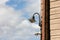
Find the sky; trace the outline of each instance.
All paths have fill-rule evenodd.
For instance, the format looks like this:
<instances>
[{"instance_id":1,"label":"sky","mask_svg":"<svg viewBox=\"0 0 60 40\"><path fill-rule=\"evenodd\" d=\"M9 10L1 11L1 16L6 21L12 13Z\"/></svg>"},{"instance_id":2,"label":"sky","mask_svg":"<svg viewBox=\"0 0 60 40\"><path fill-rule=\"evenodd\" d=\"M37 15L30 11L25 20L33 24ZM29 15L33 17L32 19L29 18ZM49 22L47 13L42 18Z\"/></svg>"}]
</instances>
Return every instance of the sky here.
<instances>
[{"instance_id":1,"label":"sky","mask_svg":"<svg viewBox=\"0 0 60 40\"><path fill-rule=\"evenodd\" d=\"M40 13L40 8L41 10L40 5L41 1L39 0L0 0L0 40L40 40L40 36L36 36L34 35L35 33L41 31L39 29L41 28L37 25L39 24L29 22L29 20L27 19L31 18L32 15L36 12ZM38 19L37 17L36 19Z\"/></svg>"}]
</instances>

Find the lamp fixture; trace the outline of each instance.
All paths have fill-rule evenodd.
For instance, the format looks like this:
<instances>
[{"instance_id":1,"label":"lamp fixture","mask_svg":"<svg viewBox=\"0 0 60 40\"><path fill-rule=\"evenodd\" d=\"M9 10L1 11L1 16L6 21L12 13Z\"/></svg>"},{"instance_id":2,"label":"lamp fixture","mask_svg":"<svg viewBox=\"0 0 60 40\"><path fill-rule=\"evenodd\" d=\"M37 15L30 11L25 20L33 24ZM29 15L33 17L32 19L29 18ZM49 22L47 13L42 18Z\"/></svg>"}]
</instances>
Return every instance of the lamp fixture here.
<instances>
[{"instance_id":1,"label":"lamp fixture","mask_svg":"<svg viewBox=\"0 0 60 40\"><path fill-rule=\"evenodd\" d=\"M34 14L35 16L36 14L39 15L39 26L41 27L42 26L41 22L41 18L40 14L36 12L37 13L34 13L31 19L28 20L32 23L36 22Z\"/></svg>"},{"instance_id":2,"label":"lamp fixture","mask_svg":"<svg viewBox=\"0 0 60 40\"><path fill-rule=\"evenodd\" d=\"M35 16L37 14L39 17L39 24L38 24L41 28L42 26L41 19L41 18L40 14L36 12L37 13L34 13L31 19L28 20L32 23L36 22L34 14ZM41 33L36 33L35 35L43 35L41 34L42 32L42 31L41 32ZM42 30L42 28L41 29L39 30Z\"/></svg>"}]
</instances>

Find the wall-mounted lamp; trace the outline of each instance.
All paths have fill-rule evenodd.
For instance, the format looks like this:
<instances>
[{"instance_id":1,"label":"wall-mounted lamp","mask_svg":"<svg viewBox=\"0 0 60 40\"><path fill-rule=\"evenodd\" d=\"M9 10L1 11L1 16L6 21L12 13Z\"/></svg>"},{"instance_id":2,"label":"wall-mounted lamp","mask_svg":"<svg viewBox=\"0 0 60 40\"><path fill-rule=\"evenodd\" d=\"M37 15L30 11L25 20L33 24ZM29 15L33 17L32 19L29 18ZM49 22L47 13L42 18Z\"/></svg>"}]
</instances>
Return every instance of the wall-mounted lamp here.
<instances>
[{"instance_id":1,"label":"wall-mounted lamp","mask_svg":"<svg viewBox=\"0 0 60 40\"><path fill-rule=\"evenodd\" d=\"M42 26L41 21L41 17L39 13L34 13L31 19L28 20L32 23L36 22L34 14L35 16L37 14L39 17L39 24L38 24L41 28ZM41 35L41 33L37 33L34 35ZM40 30L41 30L41 29L40 28Z\"/></svg>"},{"instance_id":2,"label":"wall-mounted lamp","mask_svg":"<svg viewBox=\"0 0 60 40\"><path fill-rule=\"evenodd\" d=\"M41 17L39 13L34 13L31 19L28 20L32 23L36 22L34 14L35 16L36 14L39 15L39 26L41 27L42 26L41 23Z\"/></svg>"}]
</instances>

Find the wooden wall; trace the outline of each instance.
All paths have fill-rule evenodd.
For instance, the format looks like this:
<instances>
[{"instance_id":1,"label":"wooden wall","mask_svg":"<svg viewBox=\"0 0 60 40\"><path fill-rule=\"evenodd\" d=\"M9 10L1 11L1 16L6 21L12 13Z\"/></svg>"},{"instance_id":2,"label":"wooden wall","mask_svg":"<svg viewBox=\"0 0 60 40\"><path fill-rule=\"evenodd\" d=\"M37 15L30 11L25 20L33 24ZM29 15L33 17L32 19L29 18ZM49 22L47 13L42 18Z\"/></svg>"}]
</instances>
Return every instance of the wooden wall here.
<instances>
[{"instance_id":1,"label":"wooden wall","mask_svg":"<svg viewBox=\"0 0 60 40\"><path fill-rule=\"evenodd\" d=\"M50 0L50 32L51 40L60 40L60 0Z\"/></svg>"},{"instance_id":2,"label":"wooden wall","mask_svg":"<svg viewBox=\"0 0 60 40\"><path fill-rule=\"evenodd\" d=\"M42 22L42 30L41 28L42 32L42 35L40 40L45 40L45 0L41 0L41 14L39 15L42 15L42 20L41 18Z\"/></svg>"},{"instance_id":3,"label":"wooden wall","mask_svg":"<svg viewBox=\"0 0 60 40\"><path fill-rule=\"evenodd\" d=\"M50 13L49 15L50 11L49 8L50 10L50 4L49 6L50 2L49 0L41 0L41 8L42 20L41 18L42 22L42 36L41 40L50 40L50 28L49 24L50 24L49 20L50 16L49 17Z\"/></svg>"}]
</instances>

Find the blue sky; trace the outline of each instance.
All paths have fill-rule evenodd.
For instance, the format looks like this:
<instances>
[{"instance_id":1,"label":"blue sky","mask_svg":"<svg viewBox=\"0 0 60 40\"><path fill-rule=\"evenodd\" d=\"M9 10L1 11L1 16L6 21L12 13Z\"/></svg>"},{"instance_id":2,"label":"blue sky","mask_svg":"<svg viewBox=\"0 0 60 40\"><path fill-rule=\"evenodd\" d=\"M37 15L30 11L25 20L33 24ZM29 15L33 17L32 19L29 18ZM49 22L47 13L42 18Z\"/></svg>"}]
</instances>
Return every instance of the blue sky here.
<instances>
[{"instance_id":1,"label":"blue sky","mask_svg":"<svg viewBox=\"0 0 60 40\"><path fill-rule=\"evenodd\" d=\"M39 36L35 36L34 33L41 31L39 30L39 26L38 25L34 23L30 23L28 19L31 18L32 15L36 12L40 13L40 8L41 10L40 5L41 1L39 0L0 0L0 40L40 40L40 37ZM38 20L38 16L36 16L36 20Z\"/></svg>"},{"instance_id":2,"label":"blue sky","mask_svg":"<svg viewBox=\"0 0 60 40\"><path fill-rule=\"evenodd\" d=\"M15 0L11 0L7 2L6 5L8 5L12 7L16 10L20 10L24 8L25 8L28 3L26 1L22 0L17 0L19 1ZM15 5L16 5L16 6L15 7Z\"/></svg>"}]
</instances>

